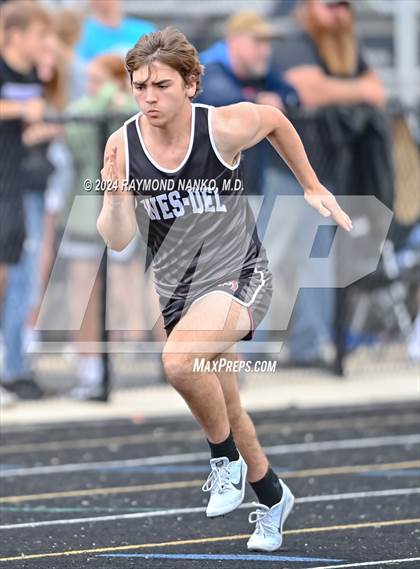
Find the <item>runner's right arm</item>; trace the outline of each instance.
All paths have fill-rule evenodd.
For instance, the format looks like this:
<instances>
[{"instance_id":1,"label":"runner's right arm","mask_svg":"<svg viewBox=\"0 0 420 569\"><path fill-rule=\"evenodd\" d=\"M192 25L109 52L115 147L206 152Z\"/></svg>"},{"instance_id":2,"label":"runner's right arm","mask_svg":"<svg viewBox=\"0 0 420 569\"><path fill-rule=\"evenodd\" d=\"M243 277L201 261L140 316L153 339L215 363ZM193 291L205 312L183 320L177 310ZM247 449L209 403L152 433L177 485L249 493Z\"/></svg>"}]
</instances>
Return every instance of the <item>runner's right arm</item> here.
<instances>
[{"instance_id":1,"label":"runner's right arm","mask_svg":"<svg viewBox=\"0 0 420 569\"><path fill-rule=\"evenodd\" d=\"M102 179L109 183L109 188L104 191L104 202L97 223L97 229L109 248L121 252L132 240L135 236L137 231L137 223L135 213L134 193L128 191L124 184L125 176L125 162L123 130L119 129L109 137L104 154L104 165L101 171Z\"/></svg>"}]
</instances>

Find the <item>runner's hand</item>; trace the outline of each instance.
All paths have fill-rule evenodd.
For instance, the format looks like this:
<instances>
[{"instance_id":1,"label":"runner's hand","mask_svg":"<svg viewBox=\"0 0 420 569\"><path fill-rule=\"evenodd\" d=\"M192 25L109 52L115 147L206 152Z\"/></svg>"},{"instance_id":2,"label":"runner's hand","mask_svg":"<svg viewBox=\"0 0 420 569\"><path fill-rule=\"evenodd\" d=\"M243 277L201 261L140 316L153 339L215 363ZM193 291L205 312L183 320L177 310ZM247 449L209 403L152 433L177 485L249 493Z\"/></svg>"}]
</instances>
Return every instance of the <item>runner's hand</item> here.
<instances>
[{"instance_id":1,"label":"runner's hand","mask_svg":"<svg viewBox=\"0 0 420 569\"><path fill-rule=\"evenodd\" d=\"M109 183L109 186L107 186L107 190L111 190L115 194L121 194L123 185L122 184L122 178L119 174L117 164L117 147L113 147L109 153L105 156L104 165L101 171L102 180Z\"/></svg>"},{"instance_id":2,"label":"runner's hand","mask_svg":"<svg viewBox=\"0 0 420 569\"><path fill-rule=\"evenodd\" d=\"M334 195L323 186L320 184L315 190L305 191L304 195L306 202L317 210L323 217L332 217L336 223L346 231L350 231L353 226L350 218L340 207Z\"/></svg>"}]
</instances>

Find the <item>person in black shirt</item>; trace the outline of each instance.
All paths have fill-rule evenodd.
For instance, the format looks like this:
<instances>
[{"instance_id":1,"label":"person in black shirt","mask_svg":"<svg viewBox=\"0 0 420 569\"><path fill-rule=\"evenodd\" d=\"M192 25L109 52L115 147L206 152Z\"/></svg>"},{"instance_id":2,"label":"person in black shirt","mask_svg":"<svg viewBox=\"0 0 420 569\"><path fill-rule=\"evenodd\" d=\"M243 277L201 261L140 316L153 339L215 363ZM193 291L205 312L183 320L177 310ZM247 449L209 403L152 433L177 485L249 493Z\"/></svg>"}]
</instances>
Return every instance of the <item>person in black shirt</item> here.
<instances>
[{"instance_id":1,"label":"person in black shirt","mask_svg":"<svg viewBox=\"0 0 420 569\"><path fill-rule=\"evenodd\" d=\"M0 59L0 166L1 173L0 184L0 308L3 298L8 266L17 262L20 257L25 236L25 227L23 205L23 180L22 165L26 152L22 137L25 125L38 122L43 116L45 106L42 85L37 76L35 66L43 49L45 34L50 22L47 12L35 2L22 0L5 3L1 8L3 38Z\"/></svg>"},{"instance_id":2,"label":"person in black shirt","mask_svg":"<svg viewBox=\"0 0 420 569\"><path fill-rule=\"evenodd\" d=\"M36 4L29 1L21 0L7 3L2 7L3 33L3 43L0 59L0 118L1 122L0 137L0 165L2 174L0 184L0 194L2 217L0 227L0 272L5 276L5 265L16 262L19 258L24 235L22 208L22 194L21 165L26 152L22 139L24 124L39 121L43 116L45 104L42 95L42 86L35 72L35 65L42 49L46 28L49 22L48 14Z\"/></svg>"}]
</instances>

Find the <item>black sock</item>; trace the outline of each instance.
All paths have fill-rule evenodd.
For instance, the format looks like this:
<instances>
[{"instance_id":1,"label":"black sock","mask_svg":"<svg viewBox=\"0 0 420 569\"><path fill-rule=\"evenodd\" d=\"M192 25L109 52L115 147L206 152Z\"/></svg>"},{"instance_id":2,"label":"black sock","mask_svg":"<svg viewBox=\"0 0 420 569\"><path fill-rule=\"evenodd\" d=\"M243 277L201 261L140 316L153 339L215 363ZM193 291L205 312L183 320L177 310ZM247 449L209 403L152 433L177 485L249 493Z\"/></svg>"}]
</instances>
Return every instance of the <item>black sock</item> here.
<instances>
[{"instance_id":1,"label":"black sock","mask_svg":"<svg viewBox=\"0 0 420 569\"><path fill-rule=\"evenodd\" d=\"M237 461L239 458L239 454L231 432L228 437L224 442L218 443L213 443L208 441L211 451L212 458L216 458L227 457L231 461Z\"/></svg>"},{"instance_id":2,"label":"black sock","mask_svg":"<svg viewBox=\"0 0 420 569\"><path fill-rule=\"evenodd\" d=\"M270 466L265 476L260 480L250 484L258 498L259 502L271 508L274 505L280 502L283 492L279 479Z\"/></svg>"}]
</instances>

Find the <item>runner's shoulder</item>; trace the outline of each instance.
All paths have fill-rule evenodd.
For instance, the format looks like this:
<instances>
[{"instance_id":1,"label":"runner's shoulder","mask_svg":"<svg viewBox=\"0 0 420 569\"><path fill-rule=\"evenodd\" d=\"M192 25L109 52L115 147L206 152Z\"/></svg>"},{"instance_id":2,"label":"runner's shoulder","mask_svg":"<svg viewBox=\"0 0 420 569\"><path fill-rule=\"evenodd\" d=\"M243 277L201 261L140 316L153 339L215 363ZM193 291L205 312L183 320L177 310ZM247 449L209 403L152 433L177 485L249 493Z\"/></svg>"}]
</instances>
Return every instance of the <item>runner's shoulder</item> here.
<instances>
[{"instance_id":1,"label":"runner's shoulder","mask_svg":"<svg viewBox=\"0 0 420 569\"><path fill-rule=\"evenodd\" d=\"M254 128L259 124L258 105L250 102L241 102L236 104L215 108L214 110L212 124L213 129L227 135L242 132L246 132Z\"/></svg>"},{"instance_id":2,"label":"runner's shoulder","mask_svg":"<svg viewBox=\"0 0 420 569\"><path fill-rule=\"evenodd\" d=\"M214 137L220 150L229 153L233 148L235 153L241 149L243 144L247 141L250 136L250 132L253 133L258 127L259 123L259 119L255 104L247 102L238 103L222 107L215 108L212 117L212 128Z\"/></svg>"},{"instance_id":3,"label":"runner's shoulder","mask_svg":"<svg viewBox=\"0 0 420 569\"><path fill-rule=\"evenodd\" d=\"M234 122L240 123L243 119L257 116L256 110L258 106L253 103L249 102L241 102L230 105L214 108L214 121L218 124L224 124Z\"/></svg>"}]
</instances>

